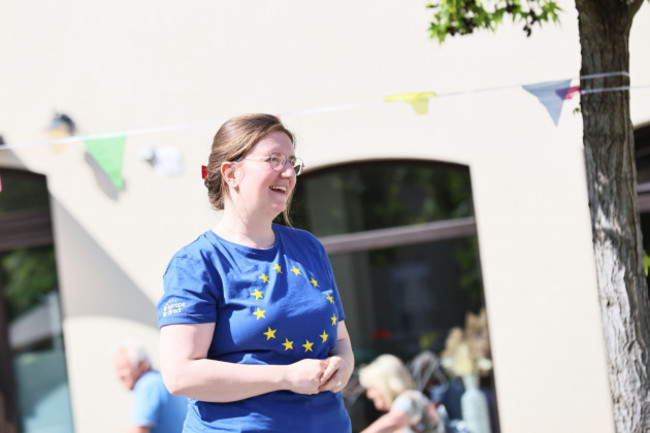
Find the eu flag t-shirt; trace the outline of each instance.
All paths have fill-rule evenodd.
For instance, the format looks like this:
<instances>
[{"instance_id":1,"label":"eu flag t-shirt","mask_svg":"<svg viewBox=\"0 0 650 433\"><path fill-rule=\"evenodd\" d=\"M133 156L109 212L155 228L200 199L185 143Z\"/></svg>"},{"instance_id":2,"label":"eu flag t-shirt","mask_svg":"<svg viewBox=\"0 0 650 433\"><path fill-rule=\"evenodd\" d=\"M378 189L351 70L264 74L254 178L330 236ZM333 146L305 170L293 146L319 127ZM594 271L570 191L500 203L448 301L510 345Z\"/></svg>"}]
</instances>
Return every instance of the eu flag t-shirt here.
<instances>
[{"instance_id":1,"label":"eu flag t-shirt","mask_svg":"<svg viewBox=\"0 0 650 433\"><path fill-rule=\"evenodd\" d=\"M215 332L207 355L209 359L235 363L251 364L286 365L306 358L326 359L336 343L338 323L345 317L329 261L323 247L315 237L307 232L273 224L276 240L270 249L256 249L229 242L208 230L173 256L164 275L164 294L158 305L159 326L182 324L215 323ZM351 426L340 393L322 392L315 395L302 395L287 391L278 391L231 403L212 403L192 400L183 432L217 431L222 432L350 432Z\"/></svg>"}]
</instances>

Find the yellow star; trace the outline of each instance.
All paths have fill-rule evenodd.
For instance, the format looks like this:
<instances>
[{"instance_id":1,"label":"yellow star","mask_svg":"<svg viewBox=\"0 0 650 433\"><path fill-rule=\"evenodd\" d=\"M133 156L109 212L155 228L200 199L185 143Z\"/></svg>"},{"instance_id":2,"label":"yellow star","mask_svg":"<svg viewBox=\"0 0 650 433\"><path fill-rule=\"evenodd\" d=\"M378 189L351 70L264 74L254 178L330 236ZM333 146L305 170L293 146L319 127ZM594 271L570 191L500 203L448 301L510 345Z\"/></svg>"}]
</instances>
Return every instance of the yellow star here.
<instances>
[{"instance_id":1,"label":"yellow star","mask_svg":"<svg viewBox=\"0 0 650 433\"><path fill-rule=\"evenodd\" d=\"M282 269L280 265L276 264L273 268L273 269L277 270L278 273L282 273Z\"/></svg>"},{"instance_id":2,"label":"yellow star","mask_svg":"<svg viewBox=\"0 0 650 433\"><path fill-rule=\"evenodd\" d=\"M313 342L309 342L309 340L306 340L306 343L301 346L305 348L305 353L309 351L312 352L313 352L312 347L314 343Z\"/></svg>"},{"instance_id":3,"label":"yellow star","mask_svg":"<svg viewBox=\"0 0 650 433\"><path fill-rule=\"evenodd\" d=\"M263 298L263 294L258 289L254 289L256 290L251 294L254 296L255 296L256 300Z\"/></svg>"},{"instance_id":4,"label":"yellow star","mask_svg":"<svg viewBox=\"0 0 650 433\"><path fill-rule=\"evenodd\" d=\"M262 279L264 283L268 283L269 279L269 277L264 274L263 274L258 278L261 279Z\"/></svg>"},{"instance_id":5,"label":"yellow star","mask_svg":"<svg viewBox=\"0 0 650 433\"><path fill-rule=\"evenodd\" d=\"M327 334L324 329L323 334L320 335L320 336L322 339L322 343L326 342L327 338L328 338L328 334Z\"/></svg>"},{"instance_id":6,"label":"yellow star","mask_svg":"<svg viewBox=\"0 0 650 433\"><path fill-rule=\"evenodd\" d=\"M301 274L300 270L298 269L294 266L293 265L291 271L295 273L296 276Z\"/></svg>"},{"instance_id":7,"label":"yellow star","mask_svg":"<svg viewBox=\"0 0 650 433\"><path fill-rule=\"evenodd\" d=\"M293 350L293 341L289 341L286 337L284 343L282 343L285 347L285 351L290 349Z\"/></svg>"},{"instance_id":8,"label":"yellow star","mask_svg":"<svg viewBox=\"0 0 650 433\"><path fill-rule=\"evenodd\" d=\"M257 306L257 311L253 312L253 314L257 316L257 319L255 320L259 320L261 318L265 318L264 314L266 310L260 310L259 306L258 308Z\"/></svg>"},{"instance_id":9,"label":"yellow star","mask_svg":"<svg viewBox=\"0 0 650 433\"><path fill-rule=\"evenodd\" d=\"M337 321L337 317L333 314L333 316L331 318L332 322L332 326L335 326Z\"/></svg>"},{"instance_id":10,"label":"yellow star","mask_svg":"<svg viewBox=\"0 0 650 433\"><path fill-rule=\"evenodd\" d=\"M319 287L317 280L316 280L313 278L312 277L310 281L314 286L315 287Z\"/></svg>"},{"instance_id":11,"label":"yellow star","mask_svg":"<svg viewBox=\"0 0 650 433\"><path fill-rule=\"evenodd\" d=\"M333 304L334 302L333 297L331 295L327 295L326 297L330 302L331 303Z\"/></svg>"},{"instance_id":12,"label":"yellow star","mask_svg":"<svg viewBox=\"0 0 650 433\"><path fill-rule=\"evenodd\" d=\"M273 330L269 327L268 326L268 331L264 333L263 334L267 336L267 341L271 338L276 338L275 336L275 332L278 330Z\"/></svg>"}]
</instances>

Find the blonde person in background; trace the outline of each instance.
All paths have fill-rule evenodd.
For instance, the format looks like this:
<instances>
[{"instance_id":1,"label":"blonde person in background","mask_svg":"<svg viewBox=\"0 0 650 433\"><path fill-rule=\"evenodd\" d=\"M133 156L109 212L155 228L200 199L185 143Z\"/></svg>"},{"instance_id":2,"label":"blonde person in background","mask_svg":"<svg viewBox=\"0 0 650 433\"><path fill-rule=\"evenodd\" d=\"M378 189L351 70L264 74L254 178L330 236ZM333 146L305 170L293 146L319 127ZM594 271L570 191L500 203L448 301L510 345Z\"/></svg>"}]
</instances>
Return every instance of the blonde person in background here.
<instances>
[{"instance_id":1,"label":"blonde person in background","mask_svg":"<svg viewBox=\"0 0 650 433\"><path fill-rule=\"evenodd\" d=\"M414 380L404 363L397 357L389 354L385 354L380 356L368 365L360 368L359 375L360 384L366 389L366 395L373 403L376 409L382 412L387 412L365 429L361 433L388 433L392 432L409 433L441 433L445 431L434 403L427 398L424 394L416 390Z\"/></svg>"},{"instance_id":2,"label":"blonde person in background","mask_svg":"<svg viewBox=\"0 0 650 433\"><path fill-rule=\"evenodd\" d=\"M131 409L127 433L181 433L184 420L187 413L188 400L184 397L171 395L164 384L160 373L153 369L148 355L144 349L136 342L129 341L122 344L115 352L114 363L118 377L127 390L132 391Z\"/></svg>"}]
</instances>

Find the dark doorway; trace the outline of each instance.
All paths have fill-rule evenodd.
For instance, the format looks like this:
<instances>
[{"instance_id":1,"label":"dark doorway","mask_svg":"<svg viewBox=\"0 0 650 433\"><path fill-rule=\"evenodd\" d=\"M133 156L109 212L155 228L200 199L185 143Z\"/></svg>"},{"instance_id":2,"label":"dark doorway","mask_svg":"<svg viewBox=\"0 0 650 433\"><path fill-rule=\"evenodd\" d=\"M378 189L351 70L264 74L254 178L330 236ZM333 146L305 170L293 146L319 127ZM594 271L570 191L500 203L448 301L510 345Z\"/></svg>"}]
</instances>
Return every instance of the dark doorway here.
<instances>
[{"instance_id":1,"label":"dark doorway","mask_svg":"<svg viewBox=\"0 0 650 433\"><path fill-rule=\"evenodd\" d=\"M0 431L10 433L28 433L42 431L61 433L73 433L73 428L63 338L57 274L50 211L49 194L44 176L20 170L0 169L3 188L0 194L0 415Z\"/></svg>"}]
</instances>

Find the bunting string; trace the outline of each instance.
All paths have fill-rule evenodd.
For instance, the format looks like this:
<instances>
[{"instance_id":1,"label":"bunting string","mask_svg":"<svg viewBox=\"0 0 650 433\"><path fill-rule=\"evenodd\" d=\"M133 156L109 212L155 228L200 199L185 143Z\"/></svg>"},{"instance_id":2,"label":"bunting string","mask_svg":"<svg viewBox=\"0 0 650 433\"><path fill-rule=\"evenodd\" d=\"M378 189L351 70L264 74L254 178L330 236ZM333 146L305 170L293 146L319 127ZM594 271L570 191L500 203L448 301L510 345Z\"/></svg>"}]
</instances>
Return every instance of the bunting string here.
<instances>
[{"instance_id":1,"label":"bunting string","mask_svg":"<svg viewBox=\"0 0 650 433\"><path fill-rule=\"evenodd\" d=\"M162 132L184 129L203 126L213 125L215 122L198 122L179 125L170 125L162 127L155 127L110 133L88 135L82 136L76 135L68 137L62 138L42 140L39 141L0 145L0 150L50 145L82 141L116 138L122 136L129 136Z\"/></svg>"},{"instance_id":2,"label":"bunting string","mask_svg":"<svg viewBox=\"0 0 650 433\"><path fill-rule=\"evenodd\" d=\"M546 110L557 127L565 101L577 95L624 91L643 88L650 88L650 85L636 86L613 86L582 90L579 85L570 86L573 79L540 82L531 84L503 86L479 89L471 89L440 94L432 91L412 93L405 93L386 96L381 101L343 104L308 108L281 113L275 115L282 117L347 110L386 103L403 102L409 104L417 115L422 115L428 112L430 98L449 97L496 91L519 87L536 97ZM0 150L6 150L49 145L56 149L65 143L82 141L89 152L109 177L118 192L123 188L122 165L127 136L156 133L202 126L214 125L215 122L198 122L101 134L59 138L55 137L45 140L12 144L0 144ZM163 175L174 175L182 172L181 155L177 149L161 149L147 149L145 159L153 163L157 173ZM616 71L583 76L579 79L586 80L615 76L631 76L627 71ZM2 190L2 184L0 179L0 193Z\"/></svg>"},{"instance_id":3,"label":"bunting string","mask_svg":"<svg viewBox=\"0 0 650 433\"><path fill-rule=\"evenodd\" d=\"M609 92L624 91L632 89L632 87L628 86L619 86L617 87L602 88L592 89L588 89L580 90L580 94L587 94L600 93Z\"/></svg>"},{"instance_id":4,"label":"bunting string","mask_svg":"<svg viewBox=\"0 0 650 433\"><path fill-rule=\"evenodd\" d=\"M630 77L630 73L626 71L615 71L617 72L612 72L600 73L585 75L578 78L581 79L592 79L608 77L613 76L621 76L619 75Z\"/></svg>"},{"instance_id":5,"label":"bunting string","mask_svg":"<svg viewBox=\"0 0 650 433\"><path fill-rule=\"evenodd\" d=\"M405 102L411 105L417 114L426 114L428 110L428 103L431 98L441 98L475 94L479 93L500 91L515 88L522 88L535 95L547 109L556 125L559 118L558 108L561 109L561 102L566 99L570 99L576 94L586 94L623 91L650 88L650 85L605 87L592 89L582 89L578 86L568 86L573 79L552 81L521 85L509 85L494 87L462 90L442 93L431 92L406 93L386 96L382 100L356 103L343 104L301 109L276 114L280 117L284 117L346 110L395 102ZM205 126L215 125L215 121L207 121L175 125L122 131L109 133L75 136L9 144L0 144L0 150L9 150L22 148L44 146L75 142L85 142L103 139L115 139L119 137L156 133ZM622 71L584 75L576 79L594 79L613 76L631 76L628 72ZM549 104L554 105L549 110Z\"/></svg>"}]
</instances>

